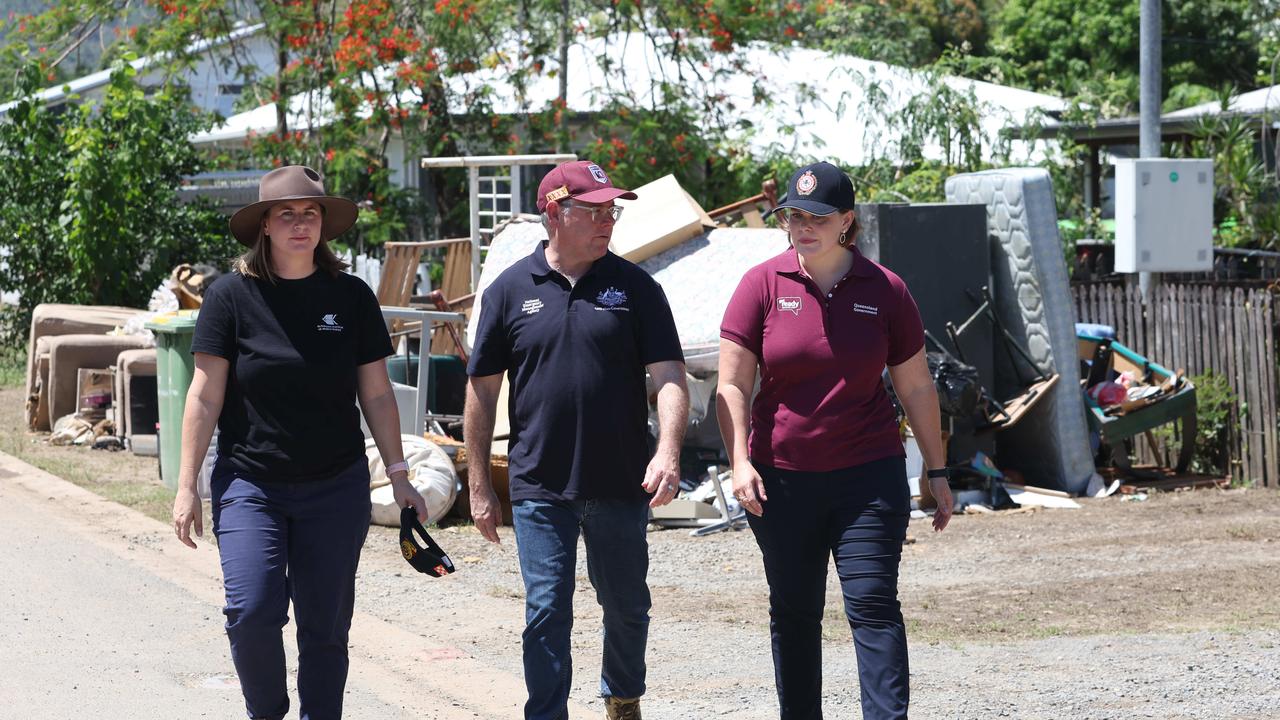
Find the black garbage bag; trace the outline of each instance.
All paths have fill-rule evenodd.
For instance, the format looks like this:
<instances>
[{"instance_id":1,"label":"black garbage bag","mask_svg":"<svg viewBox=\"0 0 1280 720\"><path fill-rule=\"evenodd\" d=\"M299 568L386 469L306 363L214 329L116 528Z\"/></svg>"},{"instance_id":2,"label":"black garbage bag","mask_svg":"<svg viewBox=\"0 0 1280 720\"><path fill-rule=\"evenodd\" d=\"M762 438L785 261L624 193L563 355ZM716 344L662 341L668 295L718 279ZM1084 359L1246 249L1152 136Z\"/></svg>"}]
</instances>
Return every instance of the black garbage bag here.
<instances>
[{"instance_id":1,"label":"black garbage bag","mask_svg":"<svg viewBox=\"0 0 1280 720\"><path fill-rule=\"evenodd\" d=\"M974 416L980 405L982 390L977 369L961 362L948 354L930 351L926 355L928 366L938 394L941 413L957 418L969 418Z\"/></svg>"}]
</instances>

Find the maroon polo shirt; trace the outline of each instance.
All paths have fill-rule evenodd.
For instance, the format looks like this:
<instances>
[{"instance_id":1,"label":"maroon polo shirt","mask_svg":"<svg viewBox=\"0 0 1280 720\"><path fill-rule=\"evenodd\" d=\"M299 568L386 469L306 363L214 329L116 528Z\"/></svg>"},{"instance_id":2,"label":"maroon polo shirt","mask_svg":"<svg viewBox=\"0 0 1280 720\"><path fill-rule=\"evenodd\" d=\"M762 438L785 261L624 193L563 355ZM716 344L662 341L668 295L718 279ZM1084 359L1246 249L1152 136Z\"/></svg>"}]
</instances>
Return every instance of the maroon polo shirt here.
<instances>
[{"instance_id":1,"label":"maroon polo shirt","mask_svg":"<svg viewBox=\"0 0 1280 720\"><path fill-rule=\"evenodd\" d=\"M905 362L923 348L924 334L918 308L900 277L857 253L851 270L825 296L808 276L801 272L796 252L792 248L746 272L725 310L720 336L754 352L760 367L760 390L752 403L749 447L752 461L782 469L817 472L845 468L904 453L893 407L881 380L883 368Z\"/></svg>"}]
</instances>

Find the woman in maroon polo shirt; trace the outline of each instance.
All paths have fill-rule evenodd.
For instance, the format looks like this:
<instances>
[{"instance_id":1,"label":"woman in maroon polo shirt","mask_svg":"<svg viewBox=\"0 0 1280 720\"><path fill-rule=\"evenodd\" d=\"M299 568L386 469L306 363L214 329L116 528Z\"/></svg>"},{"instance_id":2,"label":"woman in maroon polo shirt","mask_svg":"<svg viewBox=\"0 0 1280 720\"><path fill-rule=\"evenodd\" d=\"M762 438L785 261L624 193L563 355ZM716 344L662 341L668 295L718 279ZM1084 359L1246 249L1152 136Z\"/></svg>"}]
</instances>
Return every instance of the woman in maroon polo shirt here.
<instances>
[{"instance_id":1,"label":"woman in maroon polo shirt","mask_svg":"<svg viewBox=\"0 0 1280 720\"><path fill-rule=\"evenodd\" d=\"M898 568L910 512L910 499L896 415L880 377L886 366L929 469L921 490L939 501L932 527L942 531L950 519L952 503L945 467L937 395L925 361L923 329L917 306L899 276L860 255L855 246L854 189L847 175L825 161L799 169L791 179L786 200L777 208L792 245L786 252L747 271L733 295L722 321L717 402L721 433L732 462L734 494L746 510L762 554L770 592L770 628L781 719L821 719L821 629L829 555L834 558L855 643L864 719L907 718L909 695L907 644L897 590ZM759 393L749 403L759 369Z\"/></svg>"}]
</instances>

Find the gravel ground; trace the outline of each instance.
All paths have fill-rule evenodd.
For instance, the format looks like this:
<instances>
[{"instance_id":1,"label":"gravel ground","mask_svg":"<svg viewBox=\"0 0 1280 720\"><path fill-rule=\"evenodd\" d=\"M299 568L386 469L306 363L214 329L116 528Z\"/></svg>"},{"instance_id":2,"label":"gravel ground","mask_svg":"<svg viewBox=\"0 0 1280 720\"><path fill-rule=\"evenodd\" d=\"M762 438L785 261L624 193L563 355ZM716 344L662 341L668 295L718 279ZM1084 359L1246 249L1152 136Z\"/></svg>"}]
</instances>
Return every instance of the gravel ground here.
<instances>
[{"instance_id":1,"label":"gravel ground","mask_svg":"<svg viewBox=\"0 0 1280 720\"><path fill-rule=\"evenodd\" d=\"M913 715L924 718L1248 718L1280 719L1280 494L1274 490L1209 491L1153 494L1148 501L1084 500L1082 510L957 517L942 535L916 520L904 552L900 588L911 644ZM645 713L649 720L683 720L729 716L748 720L777 717L767 627L767 592L757 548L749 530L691 539L686 530L652 531L650 584L654 600ZM371 529L358 582L358 608L423 637L424 646L452 646L498 670L519 675L524 596L511 530L502 528L503 545L489 545L467 524L432 530L460 567L457 574L437 580L414 573L399 556L394 530ZM49 446L20 428L20 390L0 390L0 447L107 497L166 519L171 498L155 480L155 460ZM825 642L825 710L828 718L858 717L856 660L833 576L829 580ZM572 698L596 706L600 651L599 616L580 551L574 646L577 664ZM168 541L145 535L138 543Z\"/></svg>"},{"instance_id":2,"label":"gravel ground","mask_svg":"<svg viewBox=\"0 0 1280 720\"><path fill-rule=\"evenodd\" d=\"M957 517L945 533L934 535L919 521L904 553L901 592L910 632L914 715L929 718L1280 718L1280 602L1280 564L1274 541L1280 534L1280 492L1239 490L1160 494L1141 504L1112 499L1085 501L1083 510ZM776 717L767 624L767 593L758 553L749 529L692 539L684 529L650 532L653 608L645 714L651 720ZM504 527L502 546L489 545L468 525L434 531L461 569L446 579L414 575L396 554L394 531L375 527L366 548L359 584L360 609L415 628L428 639L444 634L461 649L506 672L519 673L522 591L511 530ZM825 630L825 712L828 717L859 717L854 651L831 576ZM576 617L574 699L589 703L596 696L600 651L599 612L585 574L585 557L580 549ZM421 608L406 621L405 606Z\"/></svg>"}]
</instances>

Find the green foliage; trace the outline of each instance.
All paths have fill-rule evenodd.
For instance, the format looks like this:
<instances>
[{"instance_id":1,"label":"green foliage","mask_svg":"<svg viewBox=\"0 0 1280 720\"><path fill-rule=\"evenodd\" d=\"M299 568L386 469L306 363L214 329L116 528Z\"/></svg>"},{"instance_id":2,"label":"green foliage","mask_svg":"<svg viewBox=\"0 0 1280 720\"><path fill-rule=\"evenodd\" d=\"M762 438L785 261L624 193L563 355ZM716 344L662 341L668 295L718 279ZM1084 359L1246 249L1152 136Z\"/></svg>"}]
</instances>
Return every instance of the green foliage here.
<instances>
[{"instance_id":1,"label":"green foliage","mask_svg":"<svg viewBox=\"0 0 1280 720\"><path fill-rule=\"evenodd\" d=\"M0 345L0 388L8 388L22 386L26 377L26 357L25 346L20 344L10 344L8 345ZM17 309L10 306L2 306L0 310L0 328L7 327L12 324L6 316L13 314Z\"/></svg>"},{"instance_id":2,"label":"green foliage","mask_svg":"<svg viewBox=\"0 0 1280 720\"><path fill-rule=\"evenodd\" d=\"M324 0L266 3L249 0L57 0L47 12L9 18L0 68L33 63L46 84L67 75L69 61L57 62L97 22L113 24L121 30L103 57L118 58L126 51L171 53L163 71L176 76L193 61L186 49L192 38L224 36L237 20L262 21L283 67L271 78L233 61L223 71L249 84L241 110L305 93L314 107L331 107L333 117L311 128L296 116L252 140L249 152L223 158L224 169L304 162L324 172L331 191L363 203L360 223L344 242L361 247L419 235L464 235L468 227L465 172L433 169L426 178L427 202L393 185L387 159L393 136L403 138L407 157L575 151L606 163L618 181L635 185L672 172L707 207L755 194L763 177L780 177L805 159L782 147L748 151L738 139L751 130L722 98L698 96L689 77L744 68L748 45L815 48L922 69L931 77L929 89L903 106L847 109L846 119L880 116L879 146L900 162L849 169L860 178L860 198L940 200L942 178L1007 158L1005 140L981 136L979 121L991 111L943 79L956 75L1064 94L1092 118L1132 113L1137 98L1138 0L880 0L876 2L719 0L568 0L516 0ZM1280 49L1275 0L1173 0L1164 6L1166 109L1203 102L1210 88L1266 82ZM629 33L673 72L656 97L629 95L630 80L619 67L560 68L560 46ZM565 73L607 78L602 112L574 117L566 98L531 97L529 88ZM1091 219L1082 217L1083 149L1066 143L1051 167L1060 213L1091 233ZM1226 208L1266 201L1266 194L1231 191L1221 200L1220 231L1231 245L1270 237L1271 219L1251 219ZM822 79L800 78L798 84L826 101ZM756 102L769 103L770 83L760 83ZM498 85L510 85L514 98L496 98ZM941 148L941 158L926 161L925 148ZM787 136L787 117L771 118Z\"/></svg>"},{"instance_id":3,"label":"green foliage","mask_svg":"<svg viewBox=\"0 0 1280 720\"><path fill-rule=\"evenodd\" d=\"M1229 474L1231 457L1230 436L1233 423L1237 423L1237 398L1226 376L1211 370L1204 374L1194 376L1190 378L1196 390L1196 429L1195 446L1190 468L1192 472L1224 476ZM1172 453L1173 447L1182 440L1173 425L1166 425L1153 432Z\"/></svg>"},{"instance_id":4,"label":"green foliage","mask_svg":"<svg viewBox=\"0 0 1280 720\"><path fill-rule=\"evenodd\" d=\"M32 307L43 302L144 306L152 291L178 262L229 258L235 251L220 215L208 208L180 203L176 191L183 175L200 171L200 157L185 138L206 126L175 89L165 89L148 99L134 81L133 70L122 62L114 68L101 104L86 104L70 112L55 115L30 97L36 86L34 72L29 71L22 87L27 94L0 127L0 192L21 202L6 203L0 211L0 250L7 260L0 274L0 289L21 293L21 311L9 329L8 343L20 341Z\"/></svg>"},{"instance_id":5,"label":"green foliage","mask_svg":"<svg viewBox=\"0 0 1280 720\"><path fill-rule=\"evenodd\" d=\"M1260 130L1260 119L1225 114L1200 117L1193 132L1193 139L1188 146L1174 146L1169 149L1169 156L1208 158L1214 160L1214 180L1215 190L1214 215L1216 230L1215 245L1227 247L1250 247L1273 248L1280 247L1280 178L1273 169L1269 170L1260 157L1256 143ZM1234 92L1234 88L1227 88L1218 93L1223 109Z\"/></svg>"},{"instance_id":6,"label":"green foliage","mask_svg":"<svg viewBox=\"0 0 1280 720\"><path fill-rule=\"evenodd\" d=\"M1117 111L1108 115L1132 112L1136 107L1139 46L1139 4L1137 0L1008 0L998 14L992 45L995 53L1022 67L1033 87L1071 96L1089 95ZM1188 84L1216 87L1225 83L1249 83L1258 64L1257 10L1260 4L1255 0L1182 0L1163 4L1163 89Z\"/></svg>"}]
</instances>

